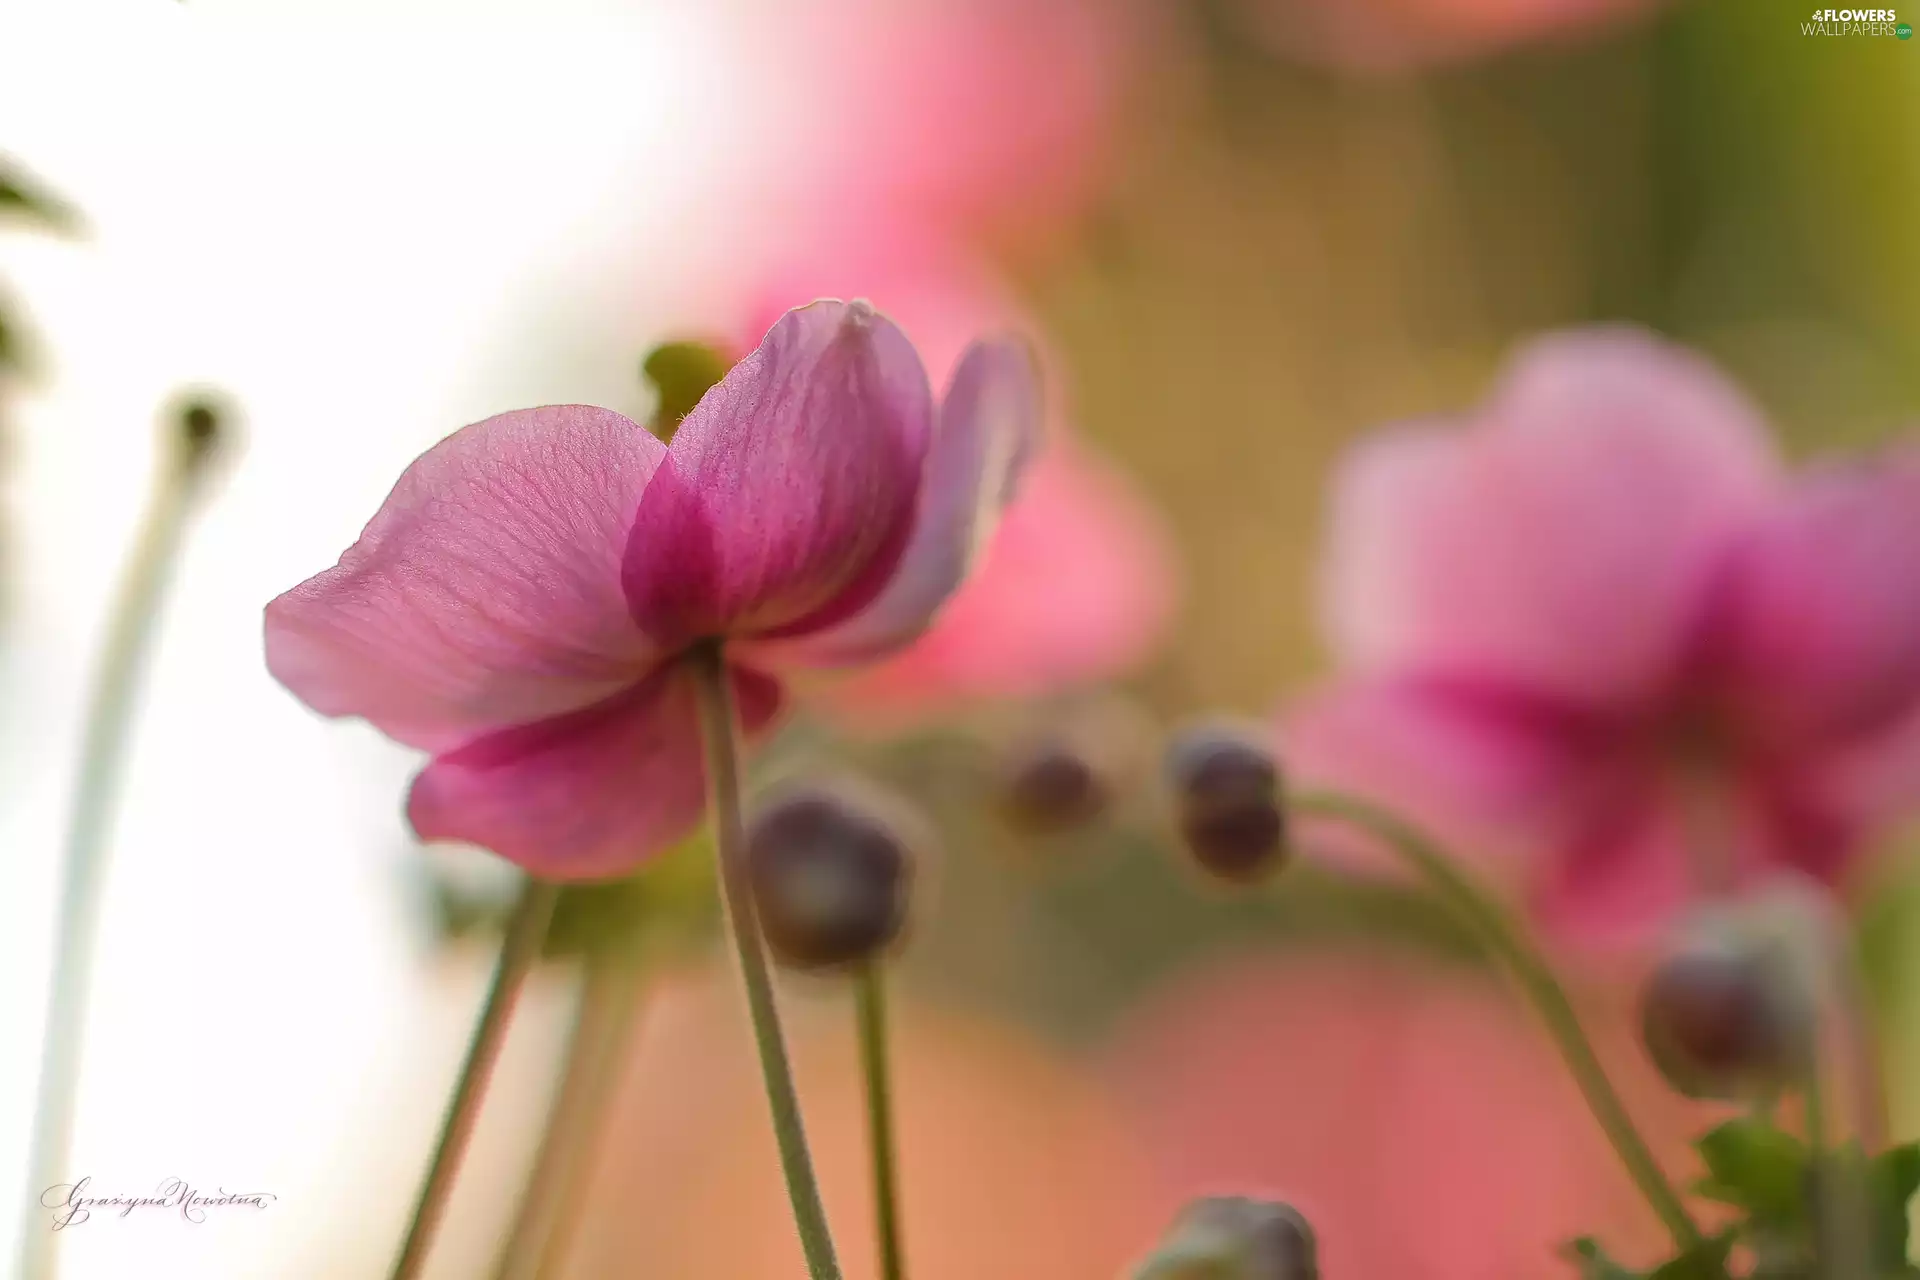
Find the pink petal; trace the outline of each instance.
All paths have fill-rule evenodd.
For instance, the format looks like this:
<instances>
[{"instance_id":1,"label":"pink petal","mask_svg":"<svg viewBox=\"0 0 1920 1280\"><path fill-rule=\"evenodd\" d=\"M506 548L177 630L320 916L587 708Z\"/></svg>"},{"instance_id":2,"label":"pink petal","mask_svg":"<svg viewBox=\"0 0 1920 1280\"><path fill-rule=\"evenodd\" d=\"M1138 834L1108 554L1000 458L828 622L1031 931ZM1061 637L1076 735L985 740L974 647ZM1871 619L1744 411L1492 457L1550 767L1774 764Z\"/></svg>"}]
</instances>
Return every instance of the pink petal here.
<instances>
[{"instance_id":1,"label":"pink petal","mask_svg":"<svg viewBox=\"0 0 1920 1280\"><path fill-rule=\"evenodd\" d=\"M568 715L500 731L433 760L415 780L408 802L408 818L421 839L462 841L485 847L536 875L564 881L600 878L627 873L694 827L702 811L705 775L695 687L683 667L666 665L620 695ZM743 729L750 734L768 726L780 709L781 688L766 676L736 667L732 673Z\"/></svg>"},{"instance_id":2,"label":"pink petal","mask_svg":"<svg viewBox=\"0 0 1920 1280\"><path fill-rule=\"evenodd\" d=\"M814 665L843 665L869 661L899 649L924 632L936 612L961 584L993 529L1038 441L1042 408L1037 368L1030 350L1016 339L974 343L962 358L941 407L938 434L929 455L911 534L893 574L877 596L856 614L818 633L772 649L784 661Z\"/></svg>"},{"instance_id":3,"label":"pink petal","mask_svg":"<svg viewBox=\"0 0 1920 1280\"><path fill-rule=\"evenodd\" d=\"M648 488L629 538L623 581L633 616L646 631L676 645L706 636L746 636L821 624L863 606L885 584L907 539L932 430L932 401L920 360L900 329L862 303L820 302L790 312L776 324L758 349L733 369L685 419L655 480Z\"/></svg>"},{"instance_id":4,"label":"pink petal","mask_svg":"<svg viewBox=\"0 0 1920 1280\"><path fill-rule=\"evenodd\" d=\"M1728 572L1714 620L1713 675L1726 680L1729 695L1762 732L1784 740L1872 734L1920 707L1920 446L1885 464L1834 467L1810 476L1741 547Z\"/></svg>"},{"instance_id":5,"label":"pink petal","mask_svg":"<svg viewBox=\"0 0 1920 1280\"><path fill-rule=\"evenodd\" d=\"M1575 712L1496 691L1426 685L1410 680L1386 680L1333 686L1286 709L1279 730L1282 765L1296 786L1330 788L1361 796L1409 818L1448 843L1459 856L1494 860L1526 875L1528 864L1550 858L1571 814L1579 812L1593 783L1600 729ZM1325 824L1306 827L1313 851L1327 851L1357 866L1401 869L1368 840Z\"/></svg>"},{"instance_id":6,"label":"pink petal","mask_svg":"<svg viewBox=\"0 0 1920 1280\"><path fill-rule=\"evenodd\" d=\"M266 657L273 675L316 710L329 716L362 716L400 741L434 751L503 725L543 718L595 703L635 680L653 660L657 648L633 623L619 582L622 557L636 510L665 450L646 430L610 410L567 405L508 413L462 429L410 465L382 507L338 564L279 597L265 610Z\"/></svg>"},{"instance_id":7,"label":"pink petal","mask_svg":"<svg viewBox=\"0 0 1920 1280\"><path fill-rule=\"evenodd\" d=\"M1546 693L1601 703L1644 697L1671 677L1697 621L1707 580L1735 536L1762 510L1778 479L1760 418L1733 387L1701 360L1644 334L1604 330L1545 338L1522 350L1489 407L1466 429L1417 428L1388 434L1362 447L1338 482L1326 594L1331 634L1349 659L1372 668L1412 669L1524 685Z\"/></svg>"},{"instance_id":8,"label":"pink petal","mask_svg":"<svg viewBox=\"0 0 1920 1280\"><path fill-rule=\"evenodd\" d=\"M1121 674L1141 662L1163 636L1174 609L1179 582L1169 541L1154 511L1122 474L1063 435L1056 435L1036 460L976 570L921 638L892 658L860 672L830 695L836 705L866 712L907 710L957 699L1034 697Z\"/></svg>"}]
</instances>

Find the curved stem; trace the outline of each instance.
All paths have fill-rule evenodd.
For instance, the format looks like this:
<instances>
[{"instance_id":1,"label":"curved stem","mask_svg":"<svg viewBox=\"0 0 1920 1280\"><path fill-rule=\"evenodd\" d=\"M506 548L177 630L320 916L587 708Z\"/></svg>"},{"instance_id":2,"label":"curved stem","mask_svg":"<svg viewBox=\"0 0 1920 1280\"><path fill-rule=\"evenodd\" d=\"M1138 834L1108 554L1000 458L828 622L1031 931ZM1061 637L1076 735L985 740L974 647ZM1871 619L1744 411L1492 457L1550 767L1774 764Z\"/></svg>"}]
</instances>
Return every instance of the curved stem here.
<instances>
[{"instance_id":1,"label":"curved stem","mask_svg":"<svg viewBox=\"0 0 1920 1280\"><path fill-rule=\"evenodd\" d=\"M19 1276L50 1280L55 1274L55 1237L38 1214L40 1191L62 1181L75 1119L87 1005L98 927L98 911L116 795L125 765L129 729L167 585L199 488L195 459L175 459L163 473L140 530L115 603L90 702L65 844L55 959L39 1068L36 1109L24 1201L30 1206L22 1230Z\"/></svg>"},{"instance_id":2,"label":"curved stem","mask_svg":"<svg viewBox=\"0 0 1920 1280\"><path fill-rule=\"evenodd\" d=\"M887 1022L884 972L877 962L862 964L856 979L858 1035L866 1102L877 1241L881 1280L905 1280L906 1273L900 1227L897 1163L887 1046Z\"/></svg>"},{"instance_id":3,"label":"curved stem","mask_svg":"<svg viewBox=\"0 0 1920 1280\"><path fill-rule=\"evenodd\" d=\"M732 687L718 642L695 645L688 659L695 675L705 744L709 803L723 897L740 968L780 1157L799 1236L812 1280L842 1280L807 1142L795 1085L772 988L772 981L747 875L741 803L736 721Z\"/></svg>"},{"instance_id":4,"label":"curved stem","mask_svg":"<svg viewBox=\"0 0 1920 1280\"><path fill-rule=\"evenodd\" d=\"M589 955L584 959L578 1005L546 1127L512 1227L495 1266L495 1280L522 1280L561 1275L584 1198L580 1192L592 1166L605 1107L618 1081L626 1047L639 1012L640 961L623 951Z\"/></svg>"},{"instance_id":5,"label":"curved stem","mask_svg":"<svg viewBox=\"0 0 1920 1280\"><path fill-rule=\"evenodd\" d=\"M1587 1038L1570 1001L1549 966L1495 899L1475 884L1440 847L1401 819L1360 799L1327 791L1296 796L1294 811L1337 819L1366 831L1418 872L1477 932L1486 948L1507 967L1549 1032L1597 1122L1610 1141L1630 1177L1683 1251L1702 1243L1700 1231L1633 1122Z\"/></svg>"},{"instance_id":6,"label":"curved stem","mask_svg":"<svg viewBox=\"0 0 1920 1280\"><path fill-rule=\"evenodd\" d=\"M447 1111L429 1169L414 1210L400 1255L391 1273L392 1280L412 1280L421 1273L479 1112L521 988L539 957L560 890L557 884L530 878L524 884L507 929L488 995Z\"/></svg>"}]
</instances>

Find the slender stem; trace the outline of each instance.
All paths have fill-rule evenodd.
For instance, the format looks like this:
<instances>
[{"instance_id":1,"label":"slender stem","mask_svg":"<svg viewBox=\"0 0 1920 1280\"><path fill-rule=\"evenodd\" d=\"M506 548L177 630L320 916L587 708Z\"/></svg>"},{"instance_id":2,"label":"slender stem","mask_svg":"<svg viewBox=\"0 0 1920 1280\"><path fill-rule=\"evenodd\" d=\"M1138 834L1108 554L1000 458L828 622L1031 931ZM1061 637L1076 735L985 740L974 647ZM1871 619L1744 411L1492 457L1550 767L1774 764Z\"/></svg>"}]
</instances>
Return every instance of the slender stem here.
<instances>
[{"instance_id":1,"label":"slender stem","mask_svg":"<svg viewBox=\"0 0 1920 1280\"><path fill-rule=\"evenodd\" d=\"M411 1280L421 1274L467 1144L473 1130L521 988L538 959L559 894L558 884L531 878L524 883L505 934L489 993L446 1113L430 1167L413 1213L402 1250L391 1273L392 1280Z\"/></svg>"},{"instance_id":2,"label":"slender stem","mask_svg":"<svg viewBox=\"0 0 1920 1280\"><path fill-rule=\"evenodd\" d=\"M98 928L98 913L116 797L126 761L130 726L168 581L199 491L197 457L174 458L160 476L120 586L93 686L65 843L55 958L41 1054L34 1128L24 1200L29 1209L22 1230L19 1276L33 1280L51 1280L56 1273L55 1238L41 1214L40 1195L63 1180L76 1112L86 1014Z\"/></svg>"},{"instance_id":3,"label":"slender stem","mask_svg":"<svg viewBox=\"0 0 1920 1280\"><path fill-rule=\"evenodd\" d=\"M1568 997L1546 962L1494 898L1472 881L1440 847L1401 819L1360 799L1327 791L1296 796L1295 811L1337 819L1365 830L1411 866L1478 932L1485 947L1504 963L1541 1018L1593 1114L1634 1182L1683 1251L1702 1242L1700 1231L1633 1122L1587 1038Z\"/></svg>"},{"instance_id":4,"label":"slender stem","mask_svg":"<svg viewBox=\"0 0 1920 1280\"><path fill-rule=\"evenodd\" d=\"M875 1212L876 1234L881 1280L905 1280L906 1272L902 1242L898 1196L897 1146L894 1130L887 1042L887 1020L884 970L877 962L862 964L855 979L859 1046L865 1092Z\"/></svg>"},{"instance_id":5,"label":"slender stem","mask_svg":"<svg viewBox=\"0 0 1920 1280\"><path fill-rule=\"evenodd\" d=\"M1883 1047L1870 994L1860 971L1859 957L1850 937L1843 929L1834 931L1832 963L1846 1038L1855 1110L1854 1123L1863 1149L1871 1156L1883 1150L1888 1140L1887 1092L1882 1066Z\"/></svg>"},{"instance_id":6,"label":"slender stem","mask_svg":"<svg viewBox=\"0 0 1920 1280\"><path fill-rule=\"evenodd\" d=\"M688 660L695 674L705 743L709 801L723 896L743 982L780 1156L800 1240L812 1280L842 1280L806 1138L796 1090L777 1010L764 944L760 933L745 862L736 721L731 684L719 644L710 641L693 647Z\"/></svg>"},{"instance_id":7,"label":"slender stem","mask_svg":"<svg viewBox=\"0 0 1920 1280\"><path fill-rule=\"evenodd\" d=\"M585 957L577 1011L545 1131L512 1228L495 1267L495 1280L519 1280L560 1275L584 1197L579 1194L593 1163L605 1107L613 1091L639 1009L639 960L622 950L613 950Z\"/></svg>"}]
</instances>

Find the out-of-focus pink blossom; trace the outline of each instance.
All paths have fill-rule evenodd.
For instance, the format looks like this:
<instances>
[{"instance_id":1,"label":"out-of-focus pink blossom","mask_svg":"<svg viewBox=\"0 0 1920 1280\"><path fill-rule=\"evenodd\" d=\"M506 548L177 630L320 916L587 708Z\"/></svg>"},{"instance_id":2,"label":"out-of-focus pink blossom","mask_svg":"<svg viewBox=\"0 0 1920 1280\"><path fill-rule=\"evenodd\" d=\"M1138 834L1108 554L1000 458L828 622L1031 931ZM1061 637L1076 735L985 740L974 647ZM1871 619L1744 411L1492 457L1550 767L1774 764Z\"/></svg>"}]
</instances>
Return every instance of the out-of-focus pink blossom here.
<instances>
[{"instance_id":1,"label":"out-of-focus pink blossom","mask_svg":"<svg viewBox=\"0 0 1920 1280\"><path fill-rule=\"evenodd\" d=\"M1209 1194L1269 1195L1297 1205L1317 1229L1325 1275L1423 1280L1560 1280L1570 1269L1557 1250L1575 1235L1597 1234L1618 1257L1654 1256L1663 1230L1636 1193L1543 1034L1491 977L1456 974L1379 956L1241 957L1182 976L1134 1013L1114 1039L1110 1061L1119 1096L1135 1110L1171 1203ZM1625 1002L1607 1001L1585 1018L1616 1083L1662 1156L1682 1157L1690 1107L1662 1088L1626 1033Z\"/></svg>"},{"instance_id":2,"label":"out-of-focus pink blossom","mask_svg":"<svg viewBox=\"0 0 1920 1280\"><path fill-rule=\"evenodd\" d=\"M1488 55L1527 41L1561 39L1639 15L1656 7L1660 0L1304 0L1241 0L1241 12L1252 34L1283 55L1369 72L1388 72Z\"/></svg>"},{"instance_id":3,"label":"out-of-focus pink blossom","mask_svg":"<svg viewBox=\"0 0 1920 1280\"><path fill-rule=\"evenodd\" d=\"M1169 542L1156 513L1122 473L1063 427L1066 412L1056 390L1047 434L980 564L920 638L900 652L820 691L831 705L882 719L967 701L1037 697L1119 675L1143 660L1166 632L1176 601L1176 574ZM854 244L839 240L785 247L783 256L761 268L735 331L736 342L761 329L781 296L866 297L900 323L922 353L936 380L958 360L969 334L1032 326L992 273L952 245L895 235Z\"/></svg>"},{"instance_id":4,"label":"out-of-focus pink blossom","mask_svg":"<svg viewBox=\"0 0 1920 1280\"><path fill-rule=\"evenodd\" d=\"M1282 726L1290 760L1301 776L1371 793L1477 845L1508 853L1535 905L1554 923L1614 933L1653 922L1700 889L1724 889L1784 866L1833 882L1876 829L1920 807L1920 469L1920 451L1821 465L1796 478L1784 472L1757 411L1705 361L1639 332L1604 330L1545 337L1520 352L1493 397L1466 423L1406 427L1363 444L1338 481L1326 578L1329 631L1345 671L1339 682L1288 711Z\"/></svg>"},{"instance_id":5,"label":"out-of-focus pink blossom","mask_svg":"<svg viewBox=\"0 0 1920 1280\"><path fill-rule=\"evenodd\" d=\"M899 1002L891 1039L904 1245L911 1275L924 1280L1108 1280L1151 1242L1159 1227L1149 1165L1123 1113L1090 1070L1009 1024L918 1004L908 996ZM612 1105L568 1274L584 1278L659 1277L663 1280L750 1280L805 1275L745 1025L722 974L669 979L647 995L644 1017L621 1089ZM797 1001L786 1008L807 1131L848 1280L869 1280L876 1275L864 1100L854 1041L841 1003Z\"/></svg>"},{"instance_id":6,"label":"out-of-focus pink blossom","mask_svg":"<svg viewBox=\"0 0 1920 1280\"><path fill-rule=\"evenodd\" d=\"M902 225L969 237L984 231L1029 230L1056 223L1083 207L1110 163L1114 120L1132 55L1134 7L1095 0L847 0L798 4L751 4L751 21L743 33L782 112L762 123L781 221L818 233L837 228L886 233Z\"/></svg>"},{"instance_id":7,"label":"out-of-focus pink blossom","mask_svg":"<svg viewBox=\"0 0 1920 1280\"><path fill-rule=\"evenodd\" d=\"M909 644L962 579L1031 451L1041 416L1035 366L1021 342L978 342L960 359L937 410L918 354L897 326L862 303L821 302L789 312L684 420L670 447L615 412L574 405L511 412L458 431L415 462L341 563L273 601L266 613L267 663L277 678L322 714L363 717L394 738L434 754L412 787L407 814L421 837L475 842L545 877L583 878L624 872L691 826L704 788L695 693L682 656L693 643L723 638L746 731L765 729L783 701L777 670L868 662Z\"/></svg>"}]
</instances>

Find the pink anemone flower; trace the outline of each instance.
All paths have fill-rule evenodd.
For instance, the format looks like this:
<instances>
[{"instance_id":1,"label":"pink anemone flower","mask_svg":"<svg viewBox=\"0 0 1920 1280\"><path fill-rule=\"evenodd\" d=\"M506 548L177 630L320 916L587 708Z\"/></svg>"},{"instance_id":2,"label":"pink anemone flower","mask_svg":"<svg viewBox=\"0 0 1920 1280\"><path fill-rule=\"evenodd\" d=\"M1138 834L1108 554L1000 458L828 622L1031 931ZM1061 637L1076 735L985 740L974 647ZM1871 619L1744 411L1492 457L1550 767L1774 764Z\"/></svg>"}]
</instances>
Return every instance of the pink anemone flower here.
<instances>
[{"instance_id":1,"label":"pink anemone flower","mask_svg":"<svg viewBox=\"0 0 1920 1280\"><path fill-rule=\"evenodd\" d=\"M1634 934L1695 894L1723 892L1787 867L1834 884L1868 839L1920 805L1920 451L1818 466L1794 479L1779 462L1757 410L1704 360L1638 332L1605 330L1544 337L1520 351L1491 400L1464 425L1421 425L1384 434L1360 447L1337 484L1325 586L1329 628L1345 674L1282 716L1282 739L1300 775L1370 793L1457 836L1501 853L1545 919L1596 940Z\"/></svg>"},{"instance_id":2,"label":"pink anemone flower","mask_svg":"<svg viewBox=\"0 0 1920 1280\"><path fill-rule=\"evenodd\" d=\"M788 312L685 419L670 446L608 409L565 405L507 413L459 430L414 462L341 563L279 597L266 608L267 665L281 682L321 714L362 717L393 738L433 754L412 785L407 815L420 837L477 843L542 876L571 880L623 873L690 827L698 816L704 784L694 691L683 655L700 641L723 641L745 732L765 732L781 708L783 670L867 662L909 644L960 582L1029 455L1039 413L1036 366L1020 341L979 341L960 358L937 410L919 356L901 330L866 304L824 301Z\"/></svg>"},{"instance_id":3,"label":"pink anemone flower","mask_svg":"<svg viewBox=\"0 0 1920 1280\"><path fill-rule=\"evenodd\" d=\"M1169 536L1153 507L1124 473L1067 429L1071 415L1055 394L1043 440L980 563L925 633L896 653L818 691L824 704L877 723L949 709L958 703L1044 697L1119 676L1140 664L1165 635L1174 615L1178 578ZM778 296L860 296L872 299L909 332L936 378L958 365L970 333L1031 327L995 277L971 258L937 240L867 238L858 246L818 242L758 271L737 336L762 331Z\"/></svg>"}]
</instances>

